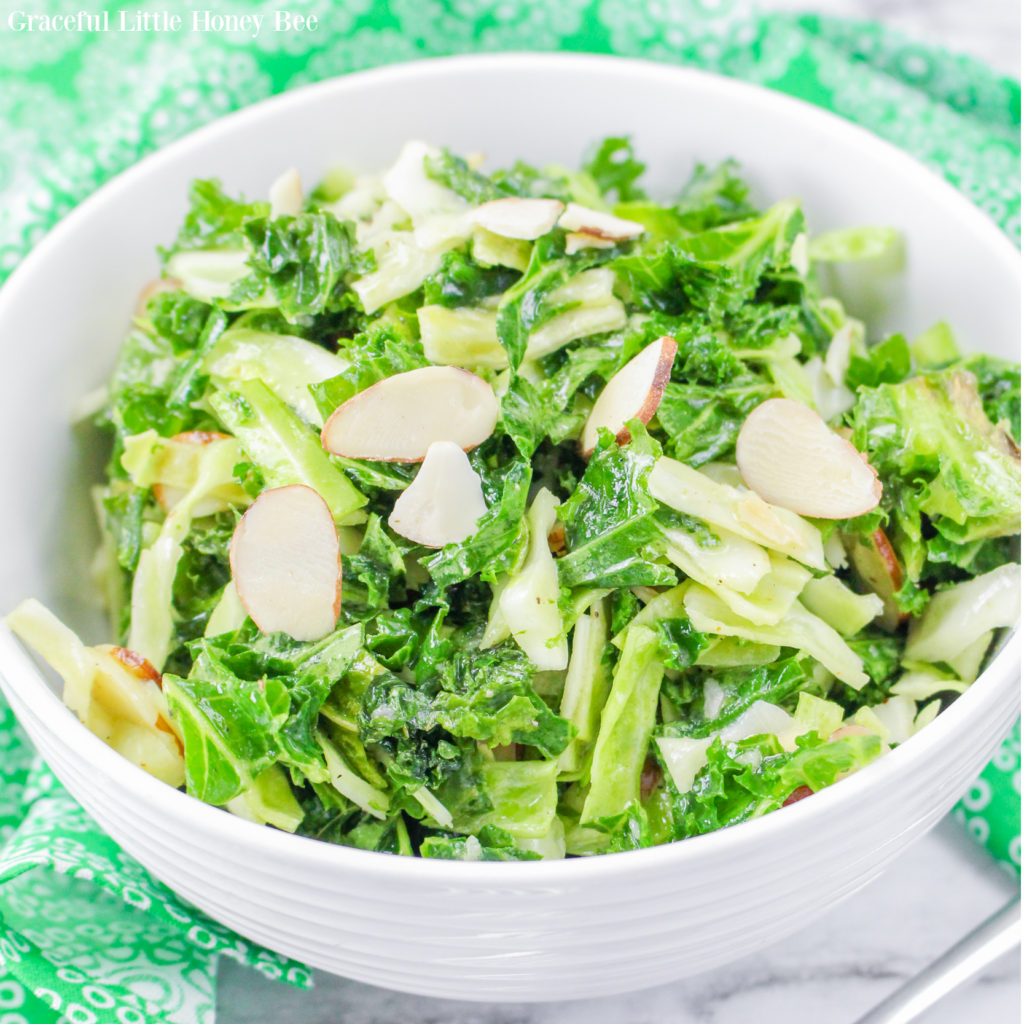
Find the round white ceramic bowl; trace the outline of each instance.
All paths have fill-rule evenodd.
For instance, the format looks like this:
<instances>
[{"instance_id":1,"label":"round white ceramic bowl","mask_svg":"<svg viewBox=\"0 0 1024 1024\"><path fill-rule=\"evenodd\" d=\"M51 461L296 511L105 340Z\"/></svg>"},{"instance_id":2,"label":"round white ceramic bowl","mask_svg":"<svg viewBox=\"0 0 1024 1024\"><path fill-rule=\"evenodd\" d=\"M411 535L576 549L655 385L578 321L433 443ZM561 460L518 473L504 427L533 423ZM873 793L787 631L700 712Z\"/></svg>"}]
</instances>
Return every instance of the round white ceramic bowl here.
<instances>
[{"instance_id":1,"label":"round white ceramic bowl","mask_svg":"<svg viewBox=\"0 0 1024 1024\"><path fill-rule=\"evenodd\" d=\"M911 333L945 317L966 349L1018 357L1018 255L992 224L933 172L857 127L782 95L694 71L619 59L565 55L504 55L437 60L362 73L295 91L226 118L147 158L84 202L43 241L0 291L0 560L0 612L29 595L39 596L94 643L104 638L101 621L89 604L85 573L93 538L85 485L97 470L96 457L67 424L76 399L107 376L141 286L158 272L154 247L174 237L191 177L220 176L228 188L259 196L282 169L295 164L308 184L337 160L366 171L386 167L406 139L419 137L465 152L483 149L494 167L522 159L575 165L587 144L609 133L632 133L654 194L669 194L688 178L695 160L740 159L760 201L800 195L813 231L865 223L895 225L907 235L908 267L889 320ZM489 1000L544 1000L609 994L661 983L736 959L794 931L863 885L946 812L992 753L1018 711L1019 652L1008 643L977 683L934 723L880 762L810 799L739 827L652 850L563 862L459 863L394 857L341 848L247 823L171 789L126 762L78 723L7 630L0 631L2 688L31 737L65 786L122 846L175 891L253 940L332 972L383 986L435 996Z\"/></svg>"}]
</instances>

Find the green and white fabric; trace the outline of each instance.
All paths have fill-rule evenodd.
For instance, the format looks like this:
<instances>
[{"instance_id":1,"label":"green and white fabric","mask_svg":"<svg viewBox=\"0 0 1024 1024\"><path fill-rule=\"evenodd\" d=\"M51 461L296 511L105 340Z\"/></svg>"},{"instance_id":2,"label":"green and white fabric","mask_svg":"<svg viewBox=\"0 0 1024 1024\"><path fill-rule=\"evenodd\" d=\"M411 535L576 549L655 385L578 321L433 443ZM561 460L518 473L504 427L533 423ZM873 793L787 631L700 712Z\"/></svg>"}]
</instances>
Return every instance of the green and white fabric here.
<instances>
[{"instance_id":1,"label":"green and white fabric","mask_svg":"<svg viewBox=\"0 0 1024 1024\"><path fill-rule=\"evenodd\" d=\"M302 965L247 941L173 894L99 829L37 756L7 705L0 706L0 910L0 1022L13 1024L214 1024L217 960L226 955L270 977L305 989L312 985L311 972Z\"/></svg>"}]
</instances>

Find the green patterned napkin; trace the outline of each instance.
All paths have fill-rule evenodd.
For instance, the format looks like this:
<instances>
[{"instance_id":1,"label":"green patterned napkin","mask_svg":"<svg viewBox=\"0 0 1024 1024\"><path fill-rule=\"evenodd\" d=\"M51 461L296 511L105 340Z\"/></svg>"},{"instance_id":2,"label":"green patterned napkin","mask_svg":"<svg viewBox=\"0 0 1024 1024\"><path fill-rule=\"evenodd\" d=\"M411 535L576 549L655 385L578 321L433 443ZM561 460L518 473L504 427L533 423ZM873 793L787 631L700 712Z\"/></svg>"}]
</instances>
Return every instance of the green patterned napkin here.
<instances>
[{"instance_id":1,"label":"green patterned napkin","mask_svg":"<svg viewBox=\"0 0 1024 1024\"><path fill-rule=\"evenodd\" d=\"M759 15L730 0L297 0L289 4L223 0L204 31L194 31L192 10L181 6L178 32L120 32L120 11L109 11L109 32L92 32L79 0L0 0L0 282L57 220L107 180L147 153L224 114L289 88L350 71L428 56L502 50L572 50L623 55L704 68L790 93L865 126L934 168L990 215L1017 244L1020 236L1020 86L971 59L915 43L879 25L813 16ZM105 836L38 761L7 708L0 706L0 1022L15 1024L69 1020L91 1024L213 1024L216 959L225 954L294 985L310 985L306 968L246 942L173 895ZM954 813L1010 871L1020 871L1020 723ZM260 33L226 31L216 18L263 15ZM276 11L286 6L304 22L275 32ZM136 12L172 11L176 5L163 0L125 12L132 28ZM97 25L102 6L90 11Z\"/></svg>"},{"instance_id":2,"label":"green patterned napkin","mask_svg":"<svg viewBox=\"0 0 1024 1024\"><path fill-rule=\"evenodd\" d=\"M309 989L313 976L305 966L249 942L179 898L118 847L70 797L35 752L9 709L0 697L0 861L0 1024L214 1024L217 959L227 955L271 978Z\"/></svg>"},{"instance_id":3,"label":"green patterned napkin","mask_svg":"<svg viewBox=\"0 0 1024 1024\"><path fill-rule=\"evenodd\" d=\"M1004 869L1019 879L1021 869L1021 725L1019 719L1011 733L1003 742L997 754L953 810L953 816L966 827L970 835L989 850Z\"/></svg>"}]
</instances>

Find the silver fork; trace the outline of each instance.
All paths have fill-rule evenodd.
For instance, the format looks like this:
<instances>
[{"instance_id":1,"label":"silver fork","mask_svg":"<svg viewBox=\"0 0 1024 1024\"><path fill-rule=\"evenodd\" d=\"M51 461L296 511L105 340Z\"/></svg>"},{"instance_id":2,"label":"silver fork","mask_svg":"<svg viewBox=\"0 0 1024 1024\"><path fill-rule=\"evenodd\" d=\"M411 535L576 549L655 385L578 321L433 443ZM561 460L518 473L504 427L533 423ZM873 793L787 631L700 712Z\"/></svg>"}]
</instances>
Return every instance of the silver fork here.
<instances>
[{"instance_id":1,"label":"silver fork","mask_svg":"<svg viewBox=\"0 0 1024 1024\"><path fill-rule=\"evenodd\" d=\"M974 976L990 963L1021 942L1021 910L1018 896L882 1002L858 1020L854 1024L904 1024L913 1020L945 995Z\"/></svg>"}]
</instances>

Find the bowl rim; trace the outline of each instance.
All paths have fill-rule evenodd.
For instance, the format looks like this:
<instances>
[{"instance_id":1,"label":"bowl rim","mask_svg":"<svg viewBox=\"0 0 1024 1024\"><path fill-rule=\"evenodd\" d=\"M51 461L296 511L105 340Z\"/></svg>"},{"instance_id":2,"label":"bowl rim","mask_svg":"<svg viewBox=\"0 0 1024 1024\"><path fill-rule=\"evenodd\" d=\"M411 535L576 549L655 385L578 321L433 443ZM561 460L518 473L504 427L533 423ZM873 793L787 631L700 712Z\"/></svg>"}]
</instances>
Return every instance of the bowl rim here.
<instances>
[{"instance_id":1,"label":"bowl rim","mask_svg":"<svg viewBox=\"0 0 1024 1024\"><path fill-rule=\"evenodd\" d=\"M424 874L440 883L533 886L616 877L642 863L652 870L670 863L681 868L693 858L714 858L747 845L754 849L781 829L808 828L811 822L859 802L866 790L885 787L888 779L907 774L984 711L992 690L1020 664L1019 625L1013 629L981 677L927 728L839 786L826 787L810 801L801 801L734 827L621 855L523 862L475 862L467 874L466 862L388 855L341 846L254 824L174 789L135 766L90 732L51 690L34 659L4 623L0 622L0 683L15 694L62 745L105 775L114 788L127 787L133 798L154 805L167 801L172 821L186 822L226 844L243 844L273 862L285 859L306 863L311 869L351 870L389 880L415 880ZM111 179L58 222L15 269L0 289L0 325L36 272L68 236L139 179L223 134L260 121L267 113L301 107L313 97L464 73L514 70L596 68L607 74L658 81L684 80L693 88L804 122L809 133L853 140L887 169L914 179L915 186L962 219L1019 275L1020 254L994 222L933 170L887 141L833 113L765 87L692 68L616 56L591 54L511 52L430 58L356 72L320 81L261 101L220 118L155 151ZM900 831L915 827L911 820Z\"/></svg>"}]
</instances>

